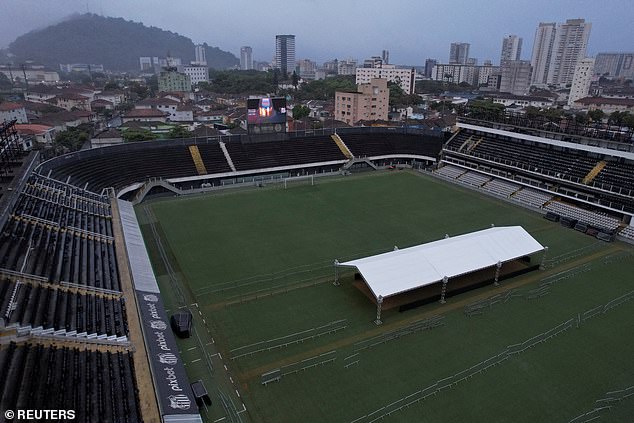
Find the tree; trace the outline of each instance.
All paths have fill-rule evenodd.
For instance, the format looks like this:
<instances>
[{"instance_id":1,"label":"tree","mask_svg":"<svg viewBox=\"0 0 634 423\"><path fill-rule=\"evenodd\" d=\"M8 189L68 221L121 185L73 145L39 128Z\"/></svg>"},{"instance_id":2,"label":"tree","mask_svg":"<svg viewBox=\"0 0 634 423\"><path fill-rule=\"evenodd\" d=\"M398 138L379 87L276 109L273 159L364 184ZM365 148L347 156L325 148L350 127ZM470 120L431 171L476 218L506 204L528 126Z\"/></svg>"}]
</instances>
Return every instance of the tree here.
<instances>
[{"instance_id":1,"label":"tree","mask_svg":"<svg viewBox=\"0 0 634 423\"><path fill-rule=\"evenodd\" d=\"M294 87L296 91L299 83L299 78L296 72L297 71L293 71L292 78L292 84Z\"/></svg>"},{"instance_id":2,"label":"tree","mask_svg":"<svg viewBox=\"0 0 634 423\"><path fill-rule=\"evenodd\" d=\"M310 112L310 110L307 106L301 105L297 105L293 107L292 112L293 118L294 120L298 120L303 118L309 116Z\"/></svg>"},{"instance_id":3,"label":"tree","mask_svg":"<svg viewBox=\"0 0 634 423\"><path fill-rule=\"evenodd\" d=\"M56 147L62 150L72 151L76 151L80 149L83 145L89 138L89 133L85 131L80 128L70 128L66 130L58 133L54 139L54 143Z\"/></svg>"},{"instance_id":4,"label":"tree","mask_svg":"<svg viewBox=\"0 0 634 423\"><path fill-rule=\"evenodd\" d=\"M601 110L600 109L596 109L588 112L588 117L594 122L601 122L604 117L605 117L605 113Z\"/></svg>"},{"instance_id":5,"label":"tree","mask_svg":"<svg viewBox=\"0 0 634 423\"><path fill-rule=\"evenodd\" d=\"M634 129L634 115L629 113L627 113L623 118L623 123L622 121L623 126L626 126L630 128Z\"/></svg>"},{"instance_id":6,"label":"tree","mask_svg":"<svg viewBox=\"0 0 634 423\"><path fill-rule=\"evenodd\" d=\"M615 111L609 116L608 121L608 125L622 126L625 118L628 114L627 112L623 112Z\"/></svg>"},{"instance_id":7,"label":"tree","mask_svg":"<svg viewBox=\"0 0 634 423\"><path fill-rule=\"evenodd\" d=\"M146 141L155 139L156 137L152 132L146 129L138 128L140 129L128 129L122 133L123 139L127 142L131 142Z\"/></svg>"},{"instance_id":8,"label":"tree","mask_svg":"<svg viewBox=\"0 0 634 423\"><path fill-rule=\"evenodd\" d=\"M192 135L191 131L190 131L184 127L179 125L174 127L168 132L167 137L168 138L190 138Z\"/></svg>"}]
</instances>

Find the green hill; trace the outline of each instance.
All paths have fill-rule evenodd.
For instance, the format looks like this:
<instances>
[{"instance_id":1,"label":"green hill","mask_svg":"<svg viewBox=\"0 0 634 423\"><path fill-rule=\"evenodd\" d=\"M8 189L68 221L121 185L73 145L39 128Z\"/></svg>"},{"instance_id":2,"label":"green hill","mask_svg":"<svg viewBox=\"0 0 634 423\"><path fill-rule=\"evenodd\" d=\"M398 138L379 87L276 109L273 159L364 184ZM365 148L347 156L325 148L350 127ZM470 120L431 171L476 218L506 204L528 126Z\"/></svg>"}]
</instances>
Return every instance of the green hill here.
<instances>
[{"instance_id":1,"label":"green hill","mask_svg":"<svg viewBox=\"0 0 634 423\"><path fill-rule=\"evenodd\" d=\"M165 57L169 52L172 57L180 57L184 64L194 60L194 44L192 40L179 34L154 27L148 27L140 23L125 20L121 18L104 17L92 14L74 15L63 22L38 30L30 32L17 38L9 47L9 51L16 56L15 61L33 60L55 68L61 63L78 63L103 64L107 70L129 71L139 69L139 56L158 56ZM207 61L210 68L223 69L239 64L239 61L233 54L205 44Z\"/></svg>"}]
</instances>

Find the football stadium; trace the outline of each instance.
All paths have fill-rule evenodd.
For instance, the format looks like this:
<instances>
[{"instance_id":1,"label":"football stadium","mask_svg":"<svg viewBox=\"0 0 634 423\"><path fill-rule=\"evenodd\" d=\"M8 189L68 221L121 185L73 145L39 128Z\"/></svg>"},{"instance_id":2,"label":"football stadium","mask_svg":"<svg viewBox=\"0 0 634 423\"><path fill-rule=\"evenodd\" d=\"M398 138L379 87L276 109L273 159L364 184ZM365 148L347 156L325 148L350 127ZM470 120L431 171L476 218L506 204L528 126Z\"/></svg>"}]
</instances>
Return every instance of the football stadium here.
<instances>
[{"instance_id":1,"label":"football stadium","mask_svg":"<svg viewBox=\"0 0 634 423\"><path fill-rule=\"evenodd\" d=\"M471 421L553 422L626 421L634 414L634 278L634 146L631 133L592 132L572 124L552 127L512 114L473 117L467 111L451 133L405 128L361 127L293 133L252 134L133 143L77 152L47 160L19 147L13 121L0 127L0 227L0 410L73 410L77 421L140 422L428 422Z\"/></svg>"}]
</instances>

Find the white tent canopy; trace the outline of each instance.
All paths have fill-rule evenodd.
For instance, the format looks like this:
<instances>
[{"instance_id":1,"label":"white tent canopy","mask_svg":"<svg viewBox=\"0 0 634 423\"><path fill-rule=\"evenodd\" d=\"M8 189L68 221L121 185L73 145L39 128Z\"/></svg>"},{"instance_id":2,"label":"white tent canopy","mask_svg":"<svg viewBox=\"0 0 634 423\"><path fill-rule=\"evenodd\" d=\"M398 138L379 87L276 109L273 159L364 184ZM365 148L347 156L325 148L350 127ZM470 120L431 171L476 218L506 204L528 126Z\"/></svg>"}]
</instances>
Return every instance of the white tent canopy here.
<instances>
[{"instance_id":1,"label":"white tent canopy","mask_svg":"<svg viewBox=\"0 0 634 423\"><path fill-rule=\"evenodd\" d=\"M376 298L380 296L384 298L442 281L445 276L451 278L493 266L499 262L503 263L544 250L544 247L519 225L510 227L495 227L403 249L342 263L338 266L356 267Z\"/></svg>"}]
</instances>

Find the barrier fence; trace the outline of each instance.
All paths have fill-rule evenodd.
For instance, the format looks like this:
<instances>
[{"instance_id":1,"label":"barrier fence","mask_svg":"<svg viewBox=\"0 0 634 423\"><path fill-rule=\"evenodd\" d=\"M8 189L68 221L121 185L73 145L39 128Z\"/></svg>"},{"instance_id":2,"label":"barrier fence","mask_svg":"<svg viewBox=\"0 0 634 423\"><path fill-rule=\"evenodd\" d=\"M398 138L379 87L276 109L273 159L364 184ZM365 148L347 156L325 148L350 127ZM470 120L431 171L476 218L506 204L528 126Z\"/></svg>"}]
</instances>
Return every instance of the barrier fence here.
<instances>
[{"instance_id":1,"label":"barrier fence","mask_svg":"<svg viewBox=\"0 0 634 423\"><path fill-rule=\"evenodd\" d=\"M274 369L261 375L261 384L266 385L272 382L281 380L282 377L312 368L321 365L336 361L336 349L328 352L299 361L277 369Z\"/></svg>"},{"instance_id":2,"label":"barrier fence","mask_svg":"<svg viewBox=\"0 0 634 423\"><path fill-rule=\"evenodd\" d=\"M439 380L424 388L397 400L370 413L351 421L350 423L372 423L380 420L442 391L448 389L513 357L570 329L574 326L578 327L584 322L593 317L603 313L634 298L634 290L604 304L593 308L577 315L548 330L517 344L510 345L497 354L453 375ZM613 395L598 401L608 402L621 400L634 395L634 386L625 390L608 393ZM589 420L581 420L582 417L594 418L592 414L612 406L604 406L573 419L568 423L581 423Z\"/></svg>"},{"instance_id":3,"label":"barrier fence","mask_svg":"<svg viewBox=\"0 0 634 423\"><path fill-rule=\"evenodd\" d=\"M232 360L258 353L286 347L290 345L296 344L328 334L334 333L347 328L347 318L341 320L333 321L321 326L312 328L284 336L258 342L248 345L232 349L230 353L235 354L231 359Z\"/></svg>"},{"instance_id":4,"label":"barrier fence","mask_svg":"<svg viewBox=\"0 0 634 423\"><path fill-rule=\"evenodd\" d=\"M608 411L612 408L614 403L617 403L634 395L634 386L631 386L626 389L608 392L607 392L603 398L595 401L595 408L592 410L576 417L569 421L569 423L584 423L601 419L602 412Z\"/></svg>"}]
</instances>

